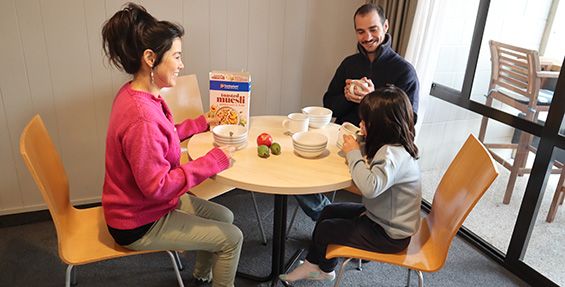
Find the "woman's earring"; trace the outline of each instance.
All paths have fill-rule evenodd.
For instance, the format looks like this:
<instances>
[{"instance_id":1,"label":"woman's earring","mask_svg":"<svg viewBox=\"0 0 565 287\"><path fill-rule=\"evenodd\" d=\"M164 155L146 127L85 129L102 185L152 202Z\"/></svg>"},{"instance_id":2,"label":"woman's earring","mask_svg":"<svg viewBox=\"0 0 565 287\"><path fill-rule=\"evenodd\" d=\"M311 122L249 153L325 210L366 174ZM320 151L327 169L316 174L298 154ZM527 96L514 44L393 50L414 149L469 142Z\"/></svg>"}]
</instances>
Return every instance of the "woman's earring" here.
<instances>
[{"instance_id":1,"label":"woman's earring","mask_svg":"<svg viewBox=\"0 0 565 287\"><path fill-rule=\"evenodd\" d=\"M154 84L154 75L153 70L151 70L150 75L151 84Z\"/></svg>"}]
</instances>

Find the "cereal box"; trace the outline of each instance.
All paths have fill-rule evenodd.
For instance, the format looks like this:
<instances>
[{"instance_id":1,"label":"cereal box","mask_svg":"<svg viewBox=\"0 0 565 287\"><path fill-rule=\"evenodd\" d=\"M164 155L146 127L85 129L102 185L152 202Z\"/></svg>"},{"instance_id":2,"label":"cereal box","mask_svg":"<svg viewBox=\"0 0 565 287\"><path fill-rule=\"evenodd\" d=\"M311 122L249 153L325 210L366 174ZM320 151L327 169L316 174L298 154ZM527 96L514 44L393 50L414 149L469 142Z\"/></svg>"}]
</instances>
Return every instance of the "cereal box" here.
<instances>
[{"instance_id":1,"label":"cereal box","mask_svg":"<svg viewBox=\"0 0 565 287\"><path fill-rule=\"evenodd\" d=\"M234 124L244 126L248 128L250 103L251 83L250 73L244 72L212 71L210 74L210 113L217 118L219 124Z\"/></svg>"}]
</instances>

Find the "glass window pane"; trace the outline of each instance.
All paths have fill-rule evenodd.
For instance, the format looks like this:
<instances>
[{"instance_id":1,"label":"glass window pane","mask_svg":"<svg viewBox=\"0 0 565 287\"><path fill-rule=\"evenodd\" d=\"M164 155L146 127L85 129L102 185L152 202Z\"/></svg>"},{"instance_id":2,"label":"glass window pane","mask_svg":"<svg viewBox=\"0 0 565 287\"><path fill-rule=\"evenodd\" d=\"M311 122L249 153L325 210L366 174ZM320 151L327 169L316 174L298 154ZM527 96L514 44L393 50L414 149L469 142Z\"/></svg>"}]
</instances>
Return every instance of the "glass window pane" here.
<instances>
[{"instance_id":1,"label":"glass window pane","mask_svg":"<svg viewBox=\"0 0 565 287\"><path fill-rule=\"evenodd\" d=\"M519 0L497 0L491 1L474 79L471 96L472 100L488 105L514 115L522 114L526 119L537 120L543 125L555 87L555 79L540 79L541 87L534 83L538 80L535 72L539 69L555 69L558 61L549 57L540 57L540 50L551 35L546 33L544 38L545 29L551 29L548 19L551 10L555 8L550 0L539 1ZM528 102L535 103L529 107ZM530 61L531 57L535 58L535 61ZM542 65L535 65L536 61ZM487 96L493 101L487 100Z\"/></svg>"},{"instance_id":2,"label":"glass window pane","mask_svg":"<svg viewBox=\"0 0 565 287\"><path fill-rule=\"evenodd\" d=\"M554 148L553 156L556 160L552 168L552 173L549 177L533 230L526 252L524 259L525 263L529 265L560 286L565 286L565 274L561 268L565 263L565 245L563 241L565 238L565 213L563 205L559 205L565 196L565 190L564 183L565 175L562 171L562 165L565 161L565 149Z\"/></svg>"},{"instance_id":3,"label":"glass window pane","mask_svg":"<svg viewBox=\"0 0 565 287\"><path fill-rule=\"evenodd\" d=\"M438 16L440 20L437 26L437 33L434 33L434 50L438 51L438 58L433 75L433 82L440 84L459 90L461 90L472 37L479 0L471 0L469 1L445 1L445 6L442 13Z\"/></svg>"}]
</instances>

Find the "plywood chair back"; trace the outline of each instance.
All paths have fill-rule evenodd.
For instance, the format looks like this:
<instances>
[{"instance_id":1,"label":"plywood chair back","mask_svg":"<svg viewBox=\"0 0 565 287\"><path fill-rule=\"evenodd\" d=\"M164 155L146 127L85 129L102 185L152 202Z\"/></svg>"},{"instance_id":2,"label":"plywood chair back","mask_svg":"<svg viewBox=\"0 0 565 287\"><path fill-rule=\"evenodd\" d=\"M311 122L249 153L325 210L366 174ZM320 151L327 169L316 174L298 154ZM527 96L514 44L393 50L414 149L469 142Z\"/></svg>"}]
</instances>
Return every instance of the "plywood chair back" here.
<instances>
[{"instance_id":1,"label":"plywood chair back","mask_svg":"<svg viewBox=\"0 0 565 287\"><path fill-rule=\"evenodd\" d=\"M173 115L176 124L188 118L196 118L204 112L200 91L197 78L195 74L191 74L178 77L175 87L165 88L161 89L161 95L166 102ZM192 193L201 198L209 200L234 189L234 187L223 185L208 179L197 186L191 189ZM185 148L187 143L182 143L182 151L181 162L187 162L189 159Z\"/></svg>"},{"instance_id":2,"label":"plywood chair back","mask_svg":"<svg viewBox=\"0 0 565 287\"><path fill-rule=\"evenodd\" d=\"M165 88L161 89L161 95L166 102L172 112L175 123L178 123L188 118L194 118L202 114L203 114L203 107L202 100L197 78L195 74L186 75L178 77L176 84L174 87Z\"/></svg>"},{"instance_id":3,"label":"plywood chair back","mask_svg":"<svg viewBox=\"0 0 565 287\"><path fill-rule=\"evenodd\" d=\"M497 169L494 160L478 139L471 134L444 174L436 190L432 204L431 212L426 217L422 219L420 228L417 233L413 236L407 249L402 252L394 254L387 254L367 251L355 248L339 245L329 245L326 255L327 258L341 257L346 258L356 258L393 264L417 271L421 279L421 285L423 285L423 277L421 272L435 272L442 268L445 263L450 245L457 232L470 212L498 175ZM338 285L344 270L342 265L336 286Z\"/></svg>"},{"instance_id":4,"label":"plywood chair back","mask_svg":"<svg viewBox=\"0 0 565 287\"><path fill-rule=\"evenodd\" d=\"M47 205L55 226L58 242L58 252L62 261L68 264L66 279L66 286L70 286L71 277L74 266L120 257L158 251L132 251L117 245L107 230L102 208L98 207L79 209L72 206L69 195L69 184L65 169L58 153L50 137L40 116L36 114L24 129L20 138L20 153L26 165L41 193L43 198ZM179 273L174 256L171 252L167 251L173 262L179 283L182 287L182 280Z\"/></svg>"}]
</instances>

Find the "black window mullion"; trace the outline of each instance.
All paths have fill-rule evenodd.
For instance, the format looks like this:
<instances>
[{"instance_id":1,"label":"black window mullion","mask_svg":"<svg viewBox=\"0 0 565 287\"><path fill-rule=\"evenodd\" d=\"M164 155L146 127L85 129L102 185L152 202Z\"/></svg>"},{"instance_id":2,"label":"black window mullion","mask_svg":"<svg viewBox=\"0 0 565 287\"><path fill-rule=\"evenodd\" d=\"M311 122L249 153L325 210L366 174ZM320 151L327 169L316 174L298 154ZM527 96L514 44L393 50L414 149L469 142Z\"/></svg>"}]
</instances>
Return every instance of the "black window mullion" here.
<instances>
[{"instance_id":1,"label":"black window mullion","mask_svg":"<svg viewBox=\"0 0 565 287\"><path fill-rule=\"evenodd\" d=\"M490 4L490 0L481 0L479 4L476 20L471 43L462 89L461 96L466 97L468 100L470 97L473 83L479 56L481 43L482 41L485 28Z\"/></svg>"}]
</instances>

